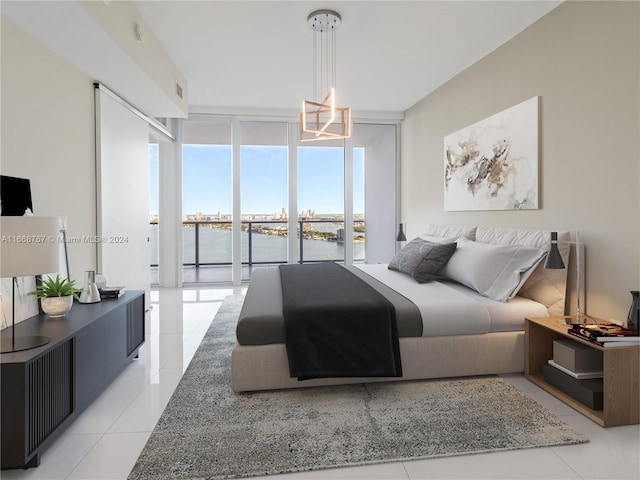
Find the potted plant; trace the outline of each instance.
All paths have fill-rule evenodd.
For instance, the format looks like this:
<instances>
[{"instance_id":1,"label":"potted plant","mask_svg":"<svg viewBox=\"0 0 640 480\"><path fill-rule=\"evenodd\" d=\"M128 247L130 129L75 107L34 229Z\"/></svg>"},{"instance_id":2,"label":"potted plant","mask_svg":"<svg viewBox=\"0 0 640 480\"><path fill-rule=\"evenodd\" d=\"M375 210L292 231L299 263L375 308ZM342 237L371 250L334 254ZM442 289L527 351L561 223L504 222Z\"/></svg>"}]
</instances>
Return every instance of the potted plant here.
<instances>
[{"instance_id":1,"label":"potted plant","mask_svg":"<svg viewBox=\"0 0 640 480\"><path fill-rule=\"evenodd\" d=\"M42 280L41 284L37 285L34 291L29 292L29 295L33 295L40 299L42 310L51 317L60 317L65 315L71 308L73 304L73 299L79 299L76 291L75 280L61 279L57 273L55 278L51 277Z\"/></svg>"}]
</instances>

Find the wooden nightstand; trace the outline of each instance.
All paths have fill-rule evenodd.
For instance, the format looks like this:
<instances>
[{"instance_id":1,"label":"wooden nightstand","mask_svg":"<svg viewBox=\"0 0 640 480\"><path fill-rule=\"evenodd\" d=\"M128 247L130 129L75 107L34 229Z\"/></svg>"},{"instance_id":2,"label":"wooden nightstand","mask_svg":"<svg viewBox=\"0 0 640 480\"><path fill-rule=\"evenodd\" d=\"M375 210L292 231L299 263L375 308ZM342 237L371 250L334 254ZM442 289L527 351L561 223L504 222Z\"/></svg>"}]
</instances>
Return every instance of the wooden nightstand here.
<instances>
[{"instance_id":1,"label":"wooden nightstand","mask_svg":"<svg viewBox=\"0 0 640 480\"><path fill-rule=\"evenodd\" d=\"M640 382L640 346L604 348L588 341L580 339L568 333L568 326L558 324L566 317L525 318L525 377L529 380L603 427L640 423L640 404L639 400ZM567 338L582 343L603 353L603 410L593 410L546 382L543 376L543 365L553 358L553 341Z\"/></svg>"}]
</instances>

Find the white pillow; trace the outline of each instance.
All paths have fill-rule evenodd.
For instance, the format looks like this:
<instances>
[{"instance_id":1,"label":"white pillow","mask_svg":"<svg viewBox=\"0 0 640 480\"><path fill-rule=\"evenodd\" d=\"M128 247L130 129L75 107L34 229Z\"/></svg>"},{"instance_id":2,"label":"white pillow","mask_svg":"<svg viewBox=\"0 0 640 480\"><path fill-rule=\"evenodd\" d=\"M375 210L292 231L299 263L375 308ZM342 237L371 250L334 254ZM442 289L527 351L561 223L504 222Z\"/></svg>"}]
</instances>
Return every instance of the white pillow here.
<instances>
[{"instance_id":1,"label":"white pillow","mask_svg":"<svg viewBox=\"0 0 640 480\"><path fill-rule=\"evenodd\" d=\"M513 298L517 293L519 289L546 254L545 249L515 245L496 245L477 242L461 237L457 239L457 249L446 265L439 273L442 276L449 278L475 290L482 295L504 303Z\"/></svg>"},{"instance_id":2,"label":"white pillow","mask_svg":"<svg viewBox=\"0 0 640 480\"><path fill-rule=\"evenodd\" d=\"M436 224L428 224L426 228L425 234L440 237L452 237L456 238L462 236L470 240L476 240L476 231L478 227L474 226L458 225Z\"/></svg>"},{"instance_id":3,"label":"white pillow","mask_svg":"<svg viewBox=\"0 0 640 480\"><path fill-rule=\"evenodd\" d=\"M449 237L443 237L435 236L427 234L421 234L417 237L419 238L426 241L434 243L444 244L448 244L457 242L457 236Z\"/></svg>"}]
</instances>

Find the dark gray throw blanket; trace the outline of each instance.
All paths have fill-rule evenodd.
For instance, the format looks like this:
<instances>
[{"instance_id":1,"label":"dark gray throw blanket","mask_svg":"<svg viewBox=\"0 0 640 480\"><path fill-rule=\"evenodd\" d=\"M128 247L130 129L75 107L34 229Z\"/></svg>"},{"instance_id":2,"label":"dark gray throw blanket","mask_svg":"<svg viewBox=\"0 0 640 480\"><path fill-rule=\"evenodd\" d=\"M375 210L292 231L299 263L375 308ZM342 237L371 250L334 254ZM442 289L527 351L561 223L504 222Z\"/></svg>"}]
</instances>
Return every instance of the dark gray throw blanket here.
<instances>
[{"instance_id":1,"label":"dark gray throw blanket","mask_svg":"<svg viewBox=\"0 0 640 480\"><path fill-rule=\"evenodd\" d=\"M299 379L343 377L389 377L402 376L396 320L394 307L386 298L357 276L335 263L280 265L280 270L287 351L291 376Z\"/></svg>"}]
</instances>

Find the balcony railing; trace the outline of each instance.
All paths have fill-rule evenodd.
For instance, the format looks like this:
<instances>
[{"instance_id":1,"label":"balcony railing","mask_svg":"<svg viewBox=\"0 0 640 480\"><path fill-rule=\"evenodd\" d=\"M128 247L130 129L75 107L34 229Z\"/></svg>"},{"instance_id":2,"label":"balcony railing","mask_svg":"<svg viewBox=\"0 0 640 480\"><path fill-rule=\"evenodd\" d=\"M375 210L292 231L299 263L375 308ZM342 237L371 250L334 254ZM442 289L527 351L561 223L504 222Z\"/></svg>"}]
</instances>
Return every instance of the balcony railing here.
<instances>
[{"instance_id":1,"label":"balcony railing","mask_svg":"<svg viewBox=\"0 0 640 480\"><path fill-rule=\"evenodd\" d=\"M242 265L276 264L287 263L286 256L286 246L279 259L277 255L272 258L255 259L254 250L254 236L259 235L267 235L287 238L288 234L288 221L270 220L242 220L240 229L247 234L246 244L247 248L246 258L242 259ZM331 230L325 231L316 230L308 226L315 224L324 224L345 225L341 220L327 219L320 220L300 219L298 223L297 235L299 243L299 263L305 263L327 261L342 261L344 256L333 258L305 258L305 240L311 240L322 241L340 244L344 244L344 232L343 228L337 228L335 232ZM202 261L202 251L203 241L201 232L202 228L212 228L219 231L224 230L231 232L232 226L232 221L214 220L182 222L184 233L185 227L194 229L194 252L192 260L183 261L183 266L223 266L232 264L230 254L228 261ZM354 229L362 232L361 236L364 240L364 221L354 221ZM152 267L157 267L157 247L154 253L156 261L150 261ZM282 225L284 228L272 228L271 225ZM150 226L157 226L158 222L151 221ZM213 241L215 248L220 248ZM230 234L227 242L230 242ZM213 243L210 239L207 243Z\"/></svg>"}]
</instances>

